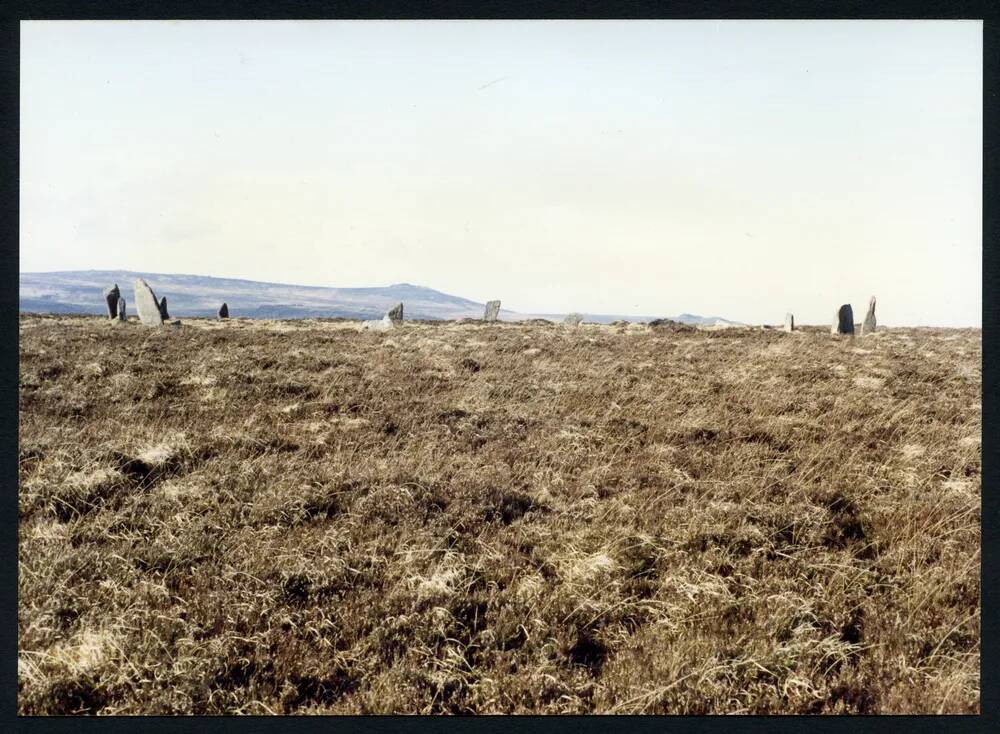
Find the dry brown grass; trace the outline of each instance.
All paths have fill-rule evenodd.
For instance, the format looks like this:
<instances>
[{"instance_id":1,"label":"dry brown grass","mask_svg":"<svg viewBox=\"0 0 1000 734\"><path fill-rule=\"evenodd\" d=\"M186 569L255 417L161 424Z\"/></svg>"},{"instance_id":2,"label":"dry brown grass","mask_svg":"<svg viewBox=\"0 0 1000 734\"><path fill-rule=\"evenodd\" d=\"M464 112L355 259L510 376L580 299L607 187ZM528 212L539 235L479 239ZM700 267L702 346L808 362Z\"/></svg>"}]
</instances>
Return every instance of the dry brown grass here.
<instances>
[{"instance_id":1,"label":"dry brown grass","mask_svg":"<svg viewBox=\"0 0 1000 734\"><path fill-rule=\"evenodd\" d=\"M974 712L979 708L981 331L892 329L855 341L831 337L823 327L792 334L763 330L675 331L637 326L411 324L382 334L335 321L217 323L193 320L159 331L87 318L22 316L20 389L19 712L24 713L641 713L807 713Z\"/></svg>"}]
</instances>

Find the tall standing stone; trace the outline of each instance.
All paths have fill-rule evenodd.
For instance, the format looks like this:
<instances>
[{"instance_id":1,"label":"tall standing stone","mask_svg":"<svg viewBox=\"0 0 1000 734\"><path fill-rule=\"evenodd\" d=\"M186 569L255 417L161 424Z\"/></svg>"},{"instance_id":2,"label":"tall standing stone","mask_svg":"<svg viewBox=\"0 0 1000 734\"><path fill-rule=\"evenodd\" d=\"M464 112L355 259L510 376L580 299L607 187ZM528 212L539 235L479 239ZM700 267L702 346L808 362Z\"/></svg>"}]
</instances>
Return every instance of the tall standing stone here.
<instances>
[{"instance_id":1,"label":"tall standing stone","mask_svg":"<svg viewBox=\"0 0 1000 734\"><path fill-rule=\"evenodd\" d=\"M159 310L164 321L170 319L170 317L167 308L167 300L165 296L161 298L161 299L158 305Z\"/></svg>"},{"instance_id":2,"label":"tall standing stone","mask_svg":"<svg viewBox=\"0 0 1000 734\"><path fill-rule=\"evenodd\" d=\"M145 280L141 278L134 280L135 306L141 322L145 325L150 326L162 326L164 320L160 308L160 304L151 288Z\"/></svg>"},{"instance_id":3,"label":"tall standing stone","mask_svg":"<svg viewBox=\"0 0 1000 734\"><path fill-rule=\"evenodd\" d=\"M563 324L573 326L577 326L581 323L583 319L583 315L579 313L574 312L567 315L563 320Z\"/></svg>"},{"instance_id":4,"label":"tall standing stone","mask_svg":"<svg viewBox=\"0 0 1000 734\"><path fill-rule=\"evenodd\" d=\"M385 317L389 318L393 324L397 324L403 322L403 303L401 302L385 313Z\"/></svg>"},{"instance_id":5,"label":"tall standing stone","mask_svg":"<svg viewBox=\"0 0 1000 734\"><path fill-rule=\"evenodd\" d=\"M117 305L117 317L120 322L127 322L126 305L126 299L122 296L120 296Z\"/></svg>"},{"instance_id":6,"label":"tall standing stone","mask_svg":"<svg viewBox=\"0 0 1000 734\"><path fill-rule=\"evenodd\" d=\"M224 302L220 308L218 312L218 319L229 319L229 312L227 303Z\"/></svg>"},{"instance_id":7,"label":"tall standing stone","mask_svg":"<svg viewBox=\"0 0 1000 734\"><path fill-rule=\"evenodd\" d=\"M113 287L105 290L103 295L106 303L109 319L115 319L118 314L118 301L120 297L120 292L116 283Z\"/></svg>"},{"instance_id":8,"label":"tall standing stone","mask_svg":"<svg viewBox=\"0 0 1000 734\"><path fill-rule=\"evenodd\" d=\"M874 333L876 329L876 321L875 312L876 300L875 296L871 296L868 311L862 325L862 329L861 334L863 335Z\"/></svg>"},{"instance_id":9,"label":"tall standing stone","mask_svg":"<svg viewBox=\"0 0 1000 734\"><path fill-rule=\"evenodd\" d=\"M491 300L485 304L484 321L493 322L497 320L501 302L500 300Z\"/></svg>"},{"instance_id":10,"label":"tall standing stone","mask_svg":"<svg viewBox=\"0 0 1000 734\"><path fill-rule=\"evenodd\" d=\"M795 327L794 326L794 316L790 313L786 313L783 327L785 332L793 332Z\"/></svg>"},{"instance_id":11,"label":"tall standing stone","mask_svg":"<svg viewBox=\"0 0 1000 734\"><path fill-rule=\"evenodd\" d=\"M845 304L840 307L837 313L836 333L854 335L854 324L853 311L850 304Z\"/></svg>"}]
</instances>

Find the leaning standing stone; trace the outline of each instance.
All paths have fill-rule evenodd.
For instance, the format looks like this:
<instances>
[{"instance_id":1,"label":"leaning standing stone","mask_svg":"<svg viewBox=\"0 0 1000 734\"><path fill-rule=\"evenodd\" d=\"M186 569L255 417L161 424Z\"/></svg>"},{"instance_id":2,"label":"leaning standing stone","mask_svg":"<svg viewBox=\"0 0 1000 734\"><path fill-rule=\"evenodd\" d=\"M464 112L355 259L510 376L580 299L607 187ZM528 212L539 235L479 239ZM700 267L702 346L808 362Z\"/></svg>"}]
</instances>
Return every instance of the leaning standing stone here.
<instances>
[{"instance_id":1,"label":"leaning standing stone","mask_svg":"<svg viewBox=\"0 0 1000 734\"><path fill-rule=\"evenodd\" d=\"M403 321L403 303L401 302L385 313L385 315L393 324L397 324Z\"/></svg>"},{"instance_id":2,"label":"leaning standing stone","mask_svg":"<svg viewBox=\"0 0 1000 734\"><path fill-rule=\"evenodd\" d=\"M784 324L784 332L794 332L794 316L790 313L786 313Z\"/></svg>"},{"instance_id":3,"label":"leaning standing stone","mask_svg":"<svg viewBox=\"0 0 1000 734\"><path fill-rule=\"evenodd\" d=\"M583 315L579 313L574 312L569 314L564 318L563 323L564 325L577 326L581 323L583 319Z\"/></svg>"},{"instance_id":4,"label":"leaning standing stone","mask_svg":"<svg viewBox=\"0 0 1000 734\"><path fill-rule=\"evenodd\" d=\"M497 320L501 302L498 300L491 300L485 304L484 321L492 322Z\"/></svg>"},{"instance_id":5,"label":"leaning standing stone","mask_svg":"<svg viewBox=\"0 0 1000 734\"><path fill-rule=\"evenodd\" d=\"M104 296L106 303L109 319L115 319L118 313L118 301L120 297L120 292L116 283L114 286L104 291Z\"/></svg>"},{"instance_id":6,"label":"leaning standing stone","mask_svg":"<svg viewBox=\"0 0 1000 734\"><path fill-rule=\"evenodd\" d=\"M141 322L145 325L150 326L162 326L164 320L161 312L159 303L153 291L146 281L142 278L134 280L135 306Z\"/></svg>"},{"instance_id":7,"label":"leaning standing stone","mask_svg":"<svg viewBox=\"0 0 1000 734\"><path fill-rule=\"evenodd\" d=\"M229 312L227 303L224 302L220 308L218 314L218 319L229 319Z\"/></svg>"},{"instance_id":8,"label":"leaning standing stone","mask_svg":"<svg viewBox=\"0 0 1000 734\"><path fill-rule=\"evenodd\" d=\"M170 317L167 308L167 301L165 295L160 301L158 305L160 313L164 321L170 319Z\"/></svg>"},{"instance_id":9,"label":"leaning standing stone","mask_svg":"<svg viewBox=\"0 0 1000 734\"><path fill-rule=\"evenodd\" d=\"M868 311L862 326L862 336L872 333L876 330L876 320L875 313L876 299L873 295L870 300Z\"/></svg>"},{"instance_id":10,"label":"leaning standing stone","mask_svg":"<svg viewBox=\"0 0 1000 734\"><path fill-rule=\"evenodd\" d=\"M387 314L380 320L367 320L363 322L363 328L367 330L388 330L393 328L394 324Z\"/></svg>"},{"instance_id":11,"label":"leaning standing stone","mask_svg":"<svg viewBox=\"0 0 1000 734\"><path fill-rule=\"evenodd\" d=\"M119 298L117 305L117 317L120 322L127 322L126 307L126 301L123 296Z\"/></svg>"},{"instance_id":12,"label":"leaning standing stone","mask_svg":"<svg viewBox=\"0 0 1000 734\"><path fill-rule=\"evenodd\" d=\"M854 328L853 311L850 304L845 304L840 307L837 316L837 333L854 335Z\"/></svg>"}]
</instances>

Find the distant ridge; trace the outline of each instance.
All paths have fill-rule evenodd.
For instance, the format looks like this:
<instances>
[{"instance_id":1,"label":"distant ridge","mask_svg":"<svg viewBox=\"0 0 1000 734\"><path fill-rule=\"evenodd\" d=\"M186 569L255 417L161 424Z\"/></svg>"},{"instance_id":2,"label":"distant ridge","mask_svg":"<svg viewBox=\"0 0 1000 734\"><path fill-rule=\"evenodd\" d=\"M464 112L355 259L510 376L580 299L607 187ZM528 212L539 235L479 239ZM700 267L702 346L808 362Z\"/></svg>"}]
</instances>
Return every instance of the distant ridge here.
<instances>
[{"instance_id":1,"label":"distant ridge","mask_svg":"<svg viewBox=\"0 0 1000 734\"><path fill-rule=\"evenodd\" d=\"M425 319L481 318L484 306L474 301L407 283L401 283L383 287L337 288L288 284L185 274L167 274L118 270L112 271L68 271L20 274L19 300L21 311L102 314L102 290L117 282L128 303L132 301L132 282L137 278L144 278L159 296L168 295L171 315L179 317L211 317L216 315L222 302L228 302L231 316L258 318L303 318L336 317L367 319L381 317L388 308L403 300L406 318Z\"/></svg>"},{"instance_id":2,"label":"distant ridge","mask_svg":"<svg viewBox=\"0 0 1000 734\"><path fill-rule=\"evenodd\" d=\"M119 270L90 270L20 273L19 308L24 312L95 314L105 314L103 290L114 283L118 284L132 312L133 291L132 282L137 278L144 278L159 296L168 296L171 317L215 317L222 302L227 302L232 316L266 319L340 317L354 319L380 318L386 310L402 300L406 319L449 320L468 318L482 318L485 304L418 285L402 283L381 287L360 287L344 288L287 284L186 274L169 274ZM659 316L614 315L585 313L585 321L605 323L621 320L640 322L651 320ZM565 314L530 314L501 309L500 320L513 321L534 318L562 319ZM738 323L719 318L682 314L672 319L683 323L705 325ZM504 298L502 293L489 293L488 298Z\"/></svg>"}]
</instances>

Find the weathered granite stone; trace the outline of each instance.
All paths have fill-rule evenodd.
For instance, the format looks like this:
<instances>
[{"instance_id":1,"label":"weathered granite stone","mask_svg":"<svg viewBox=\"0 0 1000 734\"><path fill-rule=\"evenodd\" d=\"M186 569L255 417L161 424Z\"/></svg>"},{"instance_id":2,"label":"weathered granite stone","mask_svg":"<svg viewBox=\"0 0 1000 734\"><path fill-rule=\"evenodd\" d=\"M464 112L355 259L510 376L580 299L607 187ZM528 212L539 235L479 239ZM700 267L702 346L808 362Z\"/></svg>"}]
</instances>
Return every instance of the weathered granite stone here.
<instances>
[{"instance_id":1,"label":"weathered granite stone","mask_svg":"<svg viewBox=\"0 0 1000 734\"><path fill-rule=\"evenodd\" d=\"M500 300L491 300L485 304L484 321L492 322L497 320L501 302Z\"/></svg>"},{"instance_id":2,"label":"weathered granite stone","mask_svg":"<svg viewBox=\"0 0 1000 734\"><path fill-rule=\"evenodd\" d=\"M365 330L388 330L393 328L394 323L387 313L381 320L369 320L362 323Z\"/></svg>"},{"instance_id":3,"label":"weathered granite stone","mask_svg":"<svg viewBox=\"0 0 1000 734\"><path fill-rule=\"evenodd\" d=\"M108 312L109 319L115 319L118 314L118 301L120 297L120 292L116 283L114 286L104 291L104 296Z\"/></svg>"},{"instance_id":4,"label":"weathered granite stone","mask_svg":"<svg viewBox=\"0 0 1000 734\"><path fill-rule=\"evenodd\" d=\"M161 315L164 321L169 320L170 318L167 308L167 300L165 296L161 298L161 299L158 305Z\"/></svg>"},{"instance_id":5,"label":"weathered granite stone","mask_svg":"<svg viewBox=\"0 0 1000 734\"><path fill-rule=\"evenodd\" d=\"M583 319L583 315L579 313L574 312L567 315L563 320L563 324L573 326L577 326L581 323Z\"/></svg>"},{"instance_id":6,"label":"weathered granite stone","mask_svg":"<svg viewBox=\"0 0 1000 734\"><path fill-rule=\"evenodd\" d=\"M876 329L876 320L875 313L876 299L873 295L870 300L868 311L863 323L861 332L862 336L869 334L874 333Z\"/></svg>"},{"instance_id":7,"label":"weathered granite stone","mask_svg":"<svg viewBox=\"0 0 1000 734\"><path fill-rule=\"evenodd\" d=\"M850 304L845 304L840 307L837 316L837 334L845 334L854 335L854 326L853 311Z\"/></svg>"},{"instance_id":8,"label":"weathered granite stone","mask_svg":"<svg viewBox=\"0 0 1000 734\"><path fill-rule=\"evenodd\" d=\"M786 313L783 327L785 332L794 332L794 316L790 313Z\"/></svg>"},{"instance_id":9,"label":"weathered granite stone","mask_svg":"<svg viewBox=\"0 0 1000 734\"><path fill-rule=\"evenodd\" d=\"M227 303L224 302L220 308L218 314L218 319L229 319L229 312Z\"/></svg>"},{"instance_id":10,"label":"weathered granite stone","mask_svg":"<svg viewBox=\"0 0 1000 734\"><path fill-rule=\"evenodd\" d=\"M117 317L120 322L127 322L126 305L126 299L122 296L118 298L117 309Z\"/></svg>"},{"instance_id":11,"label":"weathered granite stone","mask_svg":"<svg viewBox=\"0 0 1000 734\"><path fill-rule=\"evenodd\" d=\"M142 278L134 280L135 306L141 322L145 325L150 326L162 326L164 321L159 303L153 291L146 281Z\"/></svg>"},{"instance_id":12,"label":"weathered granite stone","mask_svg":"<svg viewBox=\"0 0 1000 734\"><path fill-rule=\"evenodd\" d=\"M403 313L403 303L401 302L385 313L385 317L391 320L394 324L402 322L404 318Z\"/></svg>"}]
</instances>

